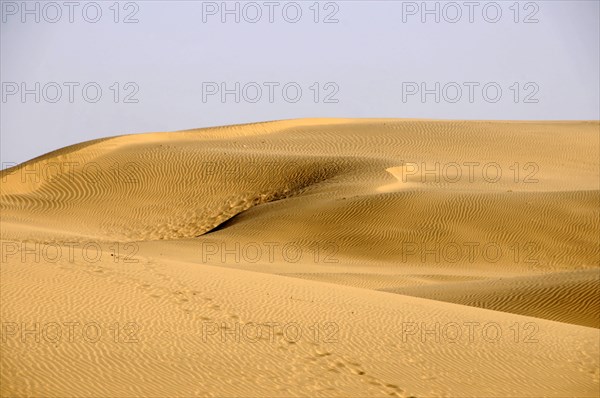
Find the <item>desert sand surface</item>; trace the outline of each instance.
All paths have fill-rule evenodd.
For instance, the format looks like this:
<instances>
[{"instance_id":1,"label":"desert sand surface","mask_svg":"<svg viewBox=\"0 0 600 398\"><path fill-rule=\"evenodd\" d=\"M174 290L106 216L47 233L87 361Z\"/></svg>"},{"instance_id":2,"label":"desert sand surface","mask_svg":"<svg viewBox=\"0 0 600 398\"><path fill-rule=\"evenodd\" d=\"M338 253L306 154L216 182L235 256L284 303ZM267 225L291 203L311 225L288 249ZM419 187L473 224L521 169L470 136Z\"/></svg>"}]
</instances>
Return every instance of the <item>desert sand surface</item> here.
<instances>
[{"instance_id":1,"label":"desert sand surface","mask_svg":"<svg viewBox=\"0 0 600 398\"><path fill-rule=\"evenodd\" d=\"M0 373L1 396L36 397L248 397L600 397L600 121L529 122L378 119L301 119L106 138L66 147L1 172Z\"/></svg>"}]
</instances>

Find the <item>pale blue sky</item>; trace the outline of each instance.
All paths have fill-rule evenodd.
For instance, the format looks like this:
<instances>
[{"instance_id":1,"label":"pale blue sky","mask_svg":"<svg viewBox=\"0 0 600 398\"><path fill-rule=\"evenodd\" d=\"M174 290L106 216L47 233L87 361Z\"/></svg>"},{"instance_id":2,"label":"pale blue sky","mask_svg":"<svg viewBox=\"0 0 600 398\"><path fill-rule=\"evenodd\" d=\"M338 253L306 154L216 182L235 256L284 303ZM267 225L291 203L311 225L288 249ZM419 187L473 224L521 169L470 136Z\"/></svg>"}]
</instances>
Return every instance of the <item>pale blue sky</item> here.
<instances>
[{"instance_id":1,"label":"pale blue sky","mask_svg":"<svg viewBox=\"0 0 600 398\"><path fill-rule=\"evenodd\" d=\"M319 1L277 2L270 24L268 1L239 2L240 22L236 24L233 13L221 23L221 2L181 1L152 1L120 2L116 8L113 1L76 2L69 23L69 8L59 1L47 7L43 2L27 2L32 13L23 13L22 2L2 1L1 36L1 161L5 165L24 161L64 146L91 139L120 134L176 130L227 124L305 117L369 117L471 119L600 119L599 42L599 1L521 1L477 2L470 24L466 1L439 2L440 20L437 24L432 13L421 22L422 2L382 1ZM203 89L219 87L224 81L230 89L240 82L240 103L230 93L222 103L219 93L211 95ZM436 103L434 94L428 94L423 102L419 93L408 95L407 89L435 88L435 81L440 83L440 102ZM21 97L23 87L35 91L35 82L40 83L38 104L34 93ZM103 90L98 102L92 102L96 85ZM255 23L244 20L256 18L257 3L263 17ZM302 97L292 103L296 88L302 88ZM298 7L303 12L297 23L286 22L295 18ZM62 97L53 104L57 86L61 87ZM262 87L262 97L255 103L256 86ZM98 21L92 24L97 7L103 12ZM455 102L456 87L461 87L463 97ZM503 91L497 102L493 102L497 86ZM86 99L81 87L91 82ZM130 94L135 103L124 103L125 95ZM138 23L122 23L127 15ZM73 89L73 102L69 102L69 83ZM273 102L269 101L269 83L273 88ZM463 17L451 24L459 9ZM473 102L469 101L469 83L473 89ZM287 98L281 88L289 82ZM503 14L492 24L497 9ZM322 23L326 16L338 23ZM437 2L428 2L427 8L433 9ZM486 84L488 97L481 90ZM35 22L37 3L39 22ZM523 23L526 18L538 23Z\"/></svg>"}]
</instances>

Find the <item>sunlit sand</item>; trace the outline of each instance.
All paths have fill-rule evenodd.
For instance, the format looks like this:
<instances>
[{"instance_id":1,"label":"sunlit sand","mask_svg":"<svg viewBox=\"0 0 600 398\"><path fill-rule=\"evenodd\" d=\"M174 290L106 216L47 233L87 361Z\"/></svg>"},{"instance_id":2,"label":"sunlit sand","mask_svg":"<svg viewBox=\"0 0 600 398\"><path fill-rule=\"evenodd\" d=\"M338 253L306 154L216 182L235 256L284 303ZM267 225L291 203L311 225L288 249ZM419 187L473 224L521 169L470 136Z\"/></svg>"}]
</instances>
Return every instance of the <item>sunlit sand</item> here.
<instances>
[{"instance_id":1,"label":"sunlit sand","mask_svg":"<svg viewBox=\"0 0 600 398\"><path fill-rule=\"evenodd\" d=\"M596 397L599 391L600 321L599 268L599 122L509 122L367 119L309 119L113 137L63 148L2 172L0 200L2 228L1 301L1 392L3 396L197 396L510 397Z\"/></svg>"}]
</instances>

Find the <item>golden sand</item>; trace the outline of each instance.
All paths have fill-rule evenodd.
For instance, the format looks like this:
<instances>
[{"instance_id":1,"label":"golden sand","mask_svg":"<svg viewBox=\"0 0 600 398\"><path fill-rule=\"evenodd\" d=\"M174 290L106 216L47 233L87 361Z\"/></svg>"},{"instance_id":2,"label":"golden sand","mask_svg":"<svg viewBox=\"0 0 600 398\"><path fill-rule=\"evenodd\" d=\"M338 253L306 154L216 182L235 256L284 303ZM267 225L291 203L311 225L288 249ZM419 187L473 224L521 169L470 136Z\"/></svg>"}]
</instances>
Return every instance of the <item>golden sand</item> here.
<instances>
[{"instance_id":1,"label":"golden sand","mask_svg":"<svg viewBox=\"0 0 600 398\"><path fill-rule=\"evenodd\" d=\"M132 396L285 397L292 396L415 397L599 397L600 285L599 276L600 122L516 122L371 119L309 119L113 137L70 146L1 172L1 396Z\"/></svg>"}]
</instances>

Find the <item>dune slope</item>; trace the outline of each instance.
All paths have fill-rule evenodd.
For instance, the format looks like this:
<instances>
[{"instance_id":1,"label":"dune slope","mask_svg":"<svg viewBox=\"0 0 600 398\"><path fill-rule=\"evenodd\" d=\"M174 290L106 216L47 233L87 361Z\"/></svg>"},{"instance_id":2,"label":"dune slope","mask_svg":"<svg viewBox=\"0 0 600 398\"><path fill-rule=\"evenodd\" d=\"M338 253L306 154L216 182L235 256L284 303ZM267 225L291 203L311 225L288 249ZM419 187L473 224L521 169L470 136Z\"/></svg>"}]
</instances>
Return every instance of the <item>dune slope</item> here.
<instances>
[{"instance_id":1,"label":"dune slope","mask_svg":"<svg viewBox=\"0 0 600 398\"><path fill-rule=\"evenodd\" d=\"M265 396L532 397L599 396L600 247L600 122L501 122L371 119L306 119L115 137L70 146L0 172L1 245L0 288L1 347L0 372L1 396Z\"/></svg>"}]
</instances>

